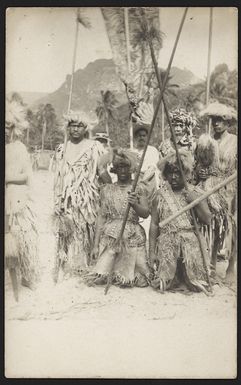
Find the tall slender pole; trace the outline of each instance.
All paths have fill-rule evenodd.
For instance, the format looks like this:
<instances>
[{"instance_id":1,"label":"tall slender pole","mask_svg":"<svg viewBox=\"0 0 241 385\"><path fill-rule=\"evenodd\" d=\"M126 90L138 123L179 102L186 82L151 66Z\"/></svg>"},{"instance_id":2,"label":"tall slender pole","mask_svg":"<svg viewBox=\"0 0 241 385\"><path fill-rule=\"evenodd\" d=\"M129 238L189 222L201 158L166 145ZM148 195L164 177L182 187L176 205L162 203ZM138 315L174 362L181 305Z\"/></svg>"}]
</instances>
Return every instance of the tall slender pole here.
<instances>
[{"instance_id":1,"label":"tall slender pole","mask_svg":"<svg viewBox=\"0 0 241 385\"><path fill-rule=\"evenodd\" d=\"M79 8L77 8L76 15L76 23L75 38L73 55L72 66L72 70L70 88L68 105L67 114L69 114L71 107L72 96L73 90L73 83L75 68L76 61L77 47L78 38L79 24L78 18L79 12ZM63 169L65 162L65 156L67 144L67 131L65 128L64 137L63 156L62 162L61 173L61 181L60 186L61 184L61 191L60 189L61 193L63 189Z\"/></svg>"},{"instance_id":2,"label":"tall slender pole","mask_svg":"<svg viewBox=\"0 0 241 385\"><path fill-rule=\"evenodd\" d=\"M163 143L165 139L165 125L164 108L164 104L162 100L161 107L161 139ZM161 29L161 8L159 8L159 19L160 31Z\"/></svg>"},{"instance_id":3,"label":"tall slender pole","mask_svg":"<svg viewBox=\"0 0 241 385\"><path fill-rule=\"evenodd\" d=\"M212 37L213 19L213 9L214 8L210 7L209 22L209 30L208 49L208 53L207 70L207 74L206 93L206 107L207 107L209 103L210 85L210 71L211 59L212 41ZM208 131L210 135L211 120L209 117L208 127Z\"/></svg>"},{"instance_id":4,"label":"tall slender pole","mask_svg":"<svg viewBox=\"0 0 241 385\"><path fill-rule=\"evenodd\" d=\"M68 104L68 108L67 112L68 114L71 108L71 106L73 87L73 81L75 69L76 59L77 49L78 35L79 27L78 14L79 10L77 7L76 24L75 37L74 48L72 66L72 70L70 86L69 99Z\"/></svg>"},{"instance_id":5,"label":"tall slender pole","mask_svg":"<svg viewBox=\"0 0 241 385\"><path fill-rule=\"evenodd\" d=\"M161 130L162 142L164 142L165 138L165 134L164 132L165 128L165 124L164 109L164 104L162 100L161 107Z\"/></svg>"},{"instance_id":6,"label":"tall slender pole","mask_svg":"<svg viewBox=\"0 0 241 385\"><path fill-rule=\"evenodd\" d=\"M125 32L126 39L127 57L127 61L128 71L129 75L131 71L131 67L130 48L130 43L129 26L128 8L124 6L124 14ZM130 143L130 148L133 149L133 132L132 119L132 115L130 118L129 125Z\"/></svg>"}]
</instances>

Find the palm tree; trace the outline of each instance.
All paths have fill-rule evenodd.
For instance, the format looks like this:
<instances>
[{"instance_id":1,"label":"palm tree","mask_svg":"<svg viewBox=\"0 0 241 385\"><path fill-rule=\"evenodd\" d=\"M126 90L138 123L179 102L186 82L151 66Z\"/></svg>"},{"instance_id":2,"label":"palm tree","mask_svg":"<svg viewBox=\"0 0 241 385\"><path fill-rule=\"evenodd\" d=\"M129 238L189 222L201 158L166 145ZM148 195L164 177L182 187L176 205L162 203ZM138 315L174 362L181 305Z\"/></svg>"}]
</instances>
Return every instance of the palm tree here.
<instances>
[{"instance_id":1,"label":"palm tree","mask_svg":"<svg viewBox=\"0 0 241 385\"><path fill-rule=\"evenodd\" d=\"M26 116L29 123L27 130L26 141L28 147L29 145L29 138L30 130L33 126L34 119L34 115L31 109L29 107L26 112Z\"/></svg>"},{"instance_id":2,"label":"palm tree","mask_svg":"<svg viewBox=\"0 0 241 385\"><path fill-rule=\"evenodd\" d=\"M144 9L140 7L136 16L136 27L133 34L132 45L134 49L139 47L141 56L141 74L139 90L139 98L142 93L142 89L143 85L144 75L147 69L146 60L146 54L150 47L151 50L151 55L155 57L155 49L158 48L158 49L162 48L162 43L164 34L156 28L154 26L151 20L147 20Z\"/></svg>"},{"instance_id":3,"label":"palm tree","mask_svg":"<svg viewBox=\"0 0 241 385\"><path fill-rule=\"evenodd\" d=\"M143 59L143 63L145 63L145 51L148 47L150 50L151 56L155 71L158 71L158 67L157 60L155 54L155 48L157 47L161 48L164 34L155 27L151 21L146 19L144 10L142 9L141 16L138 20L137 27L135 31L134 38L134 46L139 44L141 51ZM179 86L170 83L171 76L169 76L166 83L165 92L163 96L170 94L174 94L174 92L171 88L177 87ZM164 127L165 123L164 118L164 101L161 104L161 110L162 122L161 126L162 136L162 140L164 140ZM150 88L150 84L154 89L160 88L159 79L157 79L157 86L152 86L150 80L155 76L155 72L150 74L151 75L147 83L148 88ZM159 70L160 79L162 84L164 80L166 75L166 71ZM141 77L141 82L140 89L142 86L143 76L145 69L143 64L143 71ZM169 90L167 89L168 85L167 84L169 81Z\"/></svg>"},{"instance_id":4,"label":"palm tree","mask_svg":"<svg viewBox=\"0 0 241 385\"><path fill-rule=\"evenodd\" d=\"M36 114L36 118L40 129L42 131L41 138L41 144L42 152L44 149L44 144L45 138L47 131L48 131L52 130L56 117L55 111L52 105L53 104L48 103L46 105L42 104L40 105Z\"/></svg>"},{"instance_id":5,"label":"palm tree","mask_svg":"<svg viewBox=\"0 0 241 385\"><path fill-rule=\"evenodd\" d=\"M217 101L225 104L234 106L236 104L237 96L237 79L235 71L229 71L227 64L221 64L216 66L210 77L210 84L209 97L210 101ZM206 91L206 82L195 85L196 91L192 93L187 101L190 108L192 103L196 101L204 101L203 98Z\"/></svg>"},{"instance_id":6,"label":"palm tree","mask_svg":"<svg viewBox=\"0 0 241 385\"><path fill-rule=\"evenodd\" d=\"M98 101L98 105L95 110L98 117L99 121L104 123L105 125L107 135L109 135L109 124L110 120L115 121L117 117L116 114L116 110L118 102L115 96L112 92L108 90L105 93L102 89L101 94L101 101Z\"/></svg>"}]
</instances>

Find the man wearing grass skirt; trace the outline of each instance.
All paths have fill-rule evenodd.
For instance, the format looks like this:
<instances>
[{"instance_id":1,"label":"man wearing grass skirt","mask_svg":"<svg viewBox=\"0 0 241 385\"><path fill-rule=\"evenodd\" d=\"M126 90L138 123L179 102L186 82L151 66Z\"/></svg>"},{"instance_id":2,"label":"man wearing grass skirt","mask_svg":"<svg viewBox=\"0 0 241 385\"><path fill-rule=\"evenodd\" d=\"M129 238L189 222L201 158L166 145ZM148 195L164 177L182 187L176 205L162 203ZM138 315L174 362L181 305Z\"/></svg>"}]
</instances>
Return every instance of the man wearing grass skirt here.
<instances>
[{"instance_id":1,"label":"man wearing grass skirt","mask_svg":"<svg viewBox=\"0 0 241 385\"><path fill-rule=\"evenodd\" d=\"M220 183L234 173L237 167L237 136L229 132L229 128L232 122L237 122L237 112L231 107L218 102L212 102L207 108L202 111L200 115L209 117L212 121L213 133L213 138L217 144L218 150L218 169L217 178ZM234 267L236 259L236 241L237 231L236 227L237 207L237 180L227 185L220 191L228 206L228 213L227 217L228 221L226 229L226 234L224 242L224 246L225 258L228 259L228 267L226 273L226 280L230 282L234 281L235 275ZM208 168L207 169L200 170L199 176L203 179L207 179L210 175Z\"/></svg>"},{"instance_id":2,"label":"man wearing grass skirt","mask_svg":"<svg viewBox=\"0 0 241 385\"><path fill-rule=\"evenodd\" d=\"M93 239L95 223L99 205L99 189L98 178L105 182L110 183L110 179L106 170L101 169L99 165L99 160L104 151L102 144L94 140L86 138L86 134L90 123L88 116L83 112L72 112L65 117L67 124L67 130L68 138L66 146L60 145L56 152L56 165L54 191L55 199L55 209L57 248L56 267L54 271L54 280L57 281L60 266L65 275L78 274L85 270L90 263L90 255Z\"/></svg>"}]
</instances>

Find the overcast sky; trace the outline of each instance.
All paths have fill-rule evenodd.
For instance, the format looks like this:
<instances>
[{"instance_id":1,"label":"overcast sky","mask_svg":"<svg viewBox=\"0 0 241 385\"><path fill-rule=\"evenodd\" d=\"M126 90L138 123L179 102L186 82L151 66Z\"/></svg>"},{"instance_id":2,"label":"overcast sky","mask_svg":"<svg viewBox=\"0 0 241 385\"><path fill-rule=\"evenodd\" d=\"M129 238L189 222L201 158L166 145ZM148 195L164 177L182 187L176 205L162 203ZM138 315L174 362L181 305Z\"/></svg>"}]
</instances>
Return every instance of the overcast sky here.
<instances>
[{"instance_id":1,"label":"overcast sky","mask_svg":"<svg viewBox=\"0 0 241 385\"><path fill-rule=\"evenodd\" d=\"M7 10L6 79L7 91L53 92L63 83L67 74L71 73L75 28L75 8L11 8ZM209 19L209 8L202 8L194 7L189 9L173 63L176 67L190 69L195 75L202 78L206 77ZM213 33L211 69L220 63L227 63L230 69L237 68L237 55L238 11L234 8L219 8L215 7L213 12ZM85 12L93 27L89 30L80 27L77 55L76 69L83 68L90 62L100 58L111 58L111 52L102 16L99 8L85 8ZM159 65L164 68L167 66L184 8L178 7L166 8L160 8L161 29L166 34L159 59Z\"/></svg>"}]
</instances>

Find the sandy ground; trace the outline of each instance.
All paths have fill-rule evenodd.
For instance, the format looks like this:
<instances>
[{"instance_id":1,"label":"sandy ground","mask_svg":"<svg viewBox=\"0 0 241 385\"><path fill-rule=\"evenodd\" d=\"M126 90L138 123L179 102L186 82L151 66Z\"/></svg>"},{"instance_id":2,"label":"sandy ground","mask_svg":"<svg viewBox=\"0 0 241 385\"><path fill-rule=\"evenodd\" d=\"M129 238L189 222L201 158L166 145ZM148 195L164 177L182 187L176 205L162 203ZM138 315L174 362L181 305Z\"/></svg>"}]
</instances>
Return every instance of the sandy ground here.
<instances>
[{"instance_id":1,"label":"sandy ground","mask_svg":"<svg viewBox=\"0 0 241 385\"><path fill-rule=\"evenodd\" d=\"M53 176L46 171L40 171L34 174L32 188L38 217L39 235L39 251L42 279L35 292L21 286L19 303L14 302L8 275L6 272L5 311L5 350L6 376L11 378L28 377L52 377L83 378L87 377L106 378L114 377L119 378L234 378L236 374L236 292L225 286L214 286L214 297L208 297L202 293L185 295L181 293L169 293L161 294L150 288L141 288L122 289L112 286L105 297L103 287L86 287L80 278L60 279L57 285L53 284L51 275L54 259L54 238L51 226L51 212L53 204L52 190ZM224 275L226 263L218 263L219 274Z\"/></svg>"}]
</instances>

